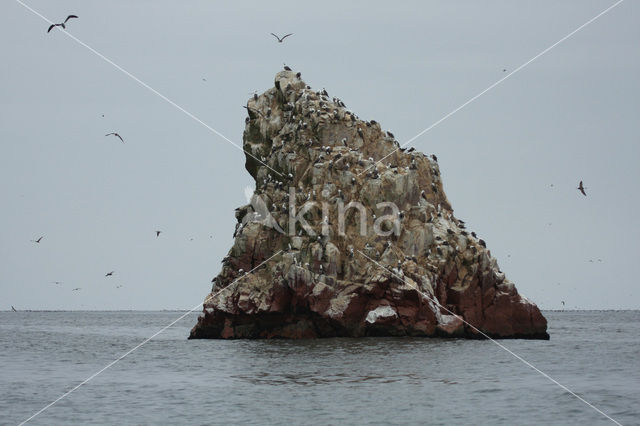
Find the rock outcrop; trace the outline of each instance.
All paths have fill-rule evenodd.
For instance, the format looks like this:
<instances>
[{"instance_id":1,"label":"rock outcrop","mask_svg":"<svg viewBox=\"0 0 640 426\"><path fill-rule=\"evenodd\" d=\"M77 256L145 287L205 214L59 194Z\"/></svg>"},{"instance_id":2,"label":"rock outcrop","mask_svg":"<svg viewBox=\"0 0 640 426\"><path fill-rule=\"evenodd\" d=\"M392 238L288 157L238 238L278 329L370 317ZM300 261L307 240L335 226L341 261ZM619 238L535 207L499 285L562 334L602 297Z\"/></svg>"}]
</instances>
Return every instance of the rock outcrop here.
<instances>
[{"instance_id":1,"label":"rock outcrop","mask_svg":"<svg viewBox=\"0 0 640 426\"><path fill-rule=\"evenodd\" d=\"M362 121L341 102L324 92L314 91L293 71L282 71L275 76L275 87L249 99L243 141L247 169L257 184L250 204L236 209L235 241L204 304L204 310L189 338L307 338L337 336L443 336L515 338L548 338L546 321L535 304L518 294L514 284L507 279L483 241L465 229L464 222L456 218L443 190L437 159L412 150L399 149L398 142L375 121Z\"/></svg>"}]
</instances>

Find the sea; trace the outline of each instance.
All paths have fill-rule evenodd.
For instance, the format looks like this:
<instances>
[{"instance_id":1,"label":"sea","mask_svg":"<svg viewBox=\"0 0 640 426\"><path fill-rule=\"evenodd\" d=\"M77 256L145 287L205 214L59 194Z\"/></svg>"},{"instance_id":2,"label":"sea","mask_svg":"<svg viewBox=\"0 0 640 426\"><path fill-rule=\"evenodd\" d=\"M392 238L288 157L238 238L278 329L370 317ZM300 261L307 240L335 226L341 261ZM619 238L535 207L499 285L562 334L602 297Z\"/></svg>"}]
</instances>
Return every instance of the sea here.
<instances>
[{"instance_id":1,"label":"sea","mask_svg":"<svg viewBox=\"0 0 640 426\"><path fill-rule=\"evenodd\" d=\"M190 425L248 424L351 425L427 424L432 425L571 425L640 424L640 311L546 311L551 340L505 340L495 341L428 338L338 338L307 340L186 340L199 313L192 312L141 346L144 341L186 313L178 311L158 311L76 312L0 312L0 424L17 425L27 420L32 425L80 424L139 425L151 424Z\"/></svg>"}]
</instances>

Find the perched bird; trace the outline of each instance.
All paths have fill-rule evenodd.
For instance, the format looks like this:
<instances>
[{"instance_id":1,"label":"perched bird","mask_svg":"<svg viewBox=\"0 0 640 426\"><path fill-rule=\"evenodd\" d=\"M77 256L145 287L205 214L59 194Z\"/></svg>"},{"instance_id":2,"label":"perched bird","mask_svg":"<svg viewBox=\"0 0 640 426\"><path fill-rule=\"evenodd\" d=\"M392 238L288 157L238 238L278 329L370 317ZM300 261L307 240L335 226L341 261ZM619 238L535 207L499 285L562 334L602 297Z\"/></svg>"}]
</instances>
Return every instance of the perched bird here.
<instances>
[{"instance_id":1,"label":"perched bird","mask_svg":"<svg viewBox=\"0 0 640 426\"><path fill-rule=\"evenodd\" d=\"M31 240L31 242L38 243L40 243L43 238L43 236L39 237L39 238L35 240Z\"/></svg>"},{"instance_id":2,"label":"perched bird","mask_svg":"<svg viewBox=\"0 0 640 426\"><path fill-rule=\"evenodd\" d=\"M286 37L293 35L293 33L291 33L287 34L282 37L280 37L273 33L269 33L272 35L277 39L279 43L282 43Z\"/></svg>"},{"instance_id":3,"label":"perched bird","mask_svg":"<svg viewBox=\"0 0 640 426\"><path fill-rule=\"evenodd\" d=\"M581 181L580 180L579 185L577 188L585 197L587 195L585 191L586 188L583 185L583 181Z\"/></svg>"},{"instance_id":4,"label":"perched bird","mask_svg":"<svg viewBox=\"0 0 640 426\"><path fill-rule=\"evenodd\" d=\"M63 23L55 24L50 25L47 31L48 34L53 28L57 26L61 26L62 28L66 28L66 24L68 20L74 18L78 18L78 16L74 15L68 15L64 22Z\"/></svg>"},{"instance_id":5,"label":"perched bird","mask_svg":"<svg viewBox=\"0 0 640 426\"><path fill-rule=\"evenodd\" d=\"M110 271L112 272L108 272L105 276L105 277L109 277L113 275L115 271Z\"/></svg>"},{"instance_id":6,"label":"perched bird","mask_svg":"<svg viewBox=\"0 0 640 426\"><path fill-rule=\"evenodd\" d=\"M123 144L124 142L124 141L122 137L117 133L116 132L112 132L107 134L104 136L108 136L112 135L118 138L122 141Z\"/></svg>"},{"instance_id":7,"label":"perched bird","mask_svg":"<svg viewBox=\"0 0 640 426\"><path fill-rule=\"evenodd\" d=\"M158 230L154 231L156 232L156 237L157 237L163 232L159 230Z\"/></svg>"}]
</instances>

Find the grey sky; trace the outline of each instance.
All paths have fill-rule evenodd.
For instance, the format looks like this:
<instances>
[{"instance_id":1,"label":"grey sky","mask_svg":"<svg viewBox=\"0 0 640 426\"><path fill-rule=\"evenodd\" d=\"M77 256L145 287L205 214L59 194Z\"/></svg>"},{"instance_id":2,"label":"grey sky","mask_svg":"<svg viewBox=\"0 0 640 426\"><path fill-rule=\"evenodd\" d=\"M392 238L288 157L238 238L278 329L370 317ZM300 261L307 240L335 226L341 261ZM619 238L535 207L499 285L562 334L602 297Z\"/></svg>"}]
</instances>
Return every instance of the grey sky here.
<instances>
[{"instance_id":1,"label":"grey sky","mask_svg":"<svg viewBox=\"0 0 640 426\"><path fill-rule=\"evenodd\" d=\"M253 181L244 169L244 154L58 31L46 34L47 24L13 0L4 0L0 7L4 19L0 31L0 196L0 309L143 309L190 308L204 299L232 241L235 208L245 203L244 188ZM267 90L284 62L300 72L307 84L341 98L360 118L377 120L402 143L410 138L512 70L599 13L615 1L461 2L285 2L69 1L28 1L29 5L56 22L75 12L80 18L69 23L67 30L240 145L244 128L245 104L250 92ZM545 309L560 308L561 299L571 308L640 308L640 295L632 267L639 255L638 207L640 110L640 2L628 0L411 144L420 151L438 156L445 189L458 217L481 236L519 291ZM280 45L268 33L296 33ZM586 199L575 188L581 178L588 189ZM118 131L127 143L103 135ZM44 234L41 245L29 241Z\"/></svg>"}]
</instances>

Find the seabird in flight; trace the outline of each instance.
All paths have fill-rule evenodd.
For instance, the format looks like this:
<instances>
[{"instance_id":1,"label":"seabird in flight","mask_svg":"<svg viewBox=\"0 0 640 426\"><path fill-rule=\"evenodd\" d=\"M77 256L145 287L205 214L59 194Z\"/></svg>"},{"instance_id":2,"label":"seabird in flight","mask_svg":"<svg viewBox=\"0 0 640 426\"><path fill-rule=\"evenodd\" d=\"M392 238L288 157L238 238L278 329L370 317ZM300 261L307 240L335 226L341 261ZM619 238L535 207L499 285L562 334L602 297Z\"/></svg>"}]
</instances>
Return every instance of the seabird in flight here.
<instances>
[{"instance_id":1,"label":"seabird in flight","mask_svg":"<svg viewBox=\"0 0 640 426\"><path fill-rule=\"evenodd\" d=\"M65 25L68 20L74 18L78 18L78 16L74 15L68 15L68 16L63 23L55 24L50 25L47 31L48 34L53 28L57 26L61 26L64 29L66 29L66 25Z\"/></svg>"},{"instance_id":2,"label":"seabird in flight","mask_svg":"<svg viewBox=\"0 0 640 426\"><path fill-rule=\"evenodd\" d=\"M273 33L269 33L272 35L277 39L279 43L282 43L286 37L293 35L293 33L291 33L287 34L282 37L280 37Z\"/></svg>"},{"instance_id":3,"label":"seabird in flight","mask_svg":"<svg viewBox=\"0 0 640 426\"><path fill-rule=\"evenodd\" d=\"M107 134L104 136L108 136L112 135L118 138L122 141L123 144L124 142L124 141L122 137L117 133L116 132L112 132Z\"/></svg>"},{"instance_id":4,"label":"seabird in flight","mask_svg":"<svg viewBox=\"0 0 640 426\"><path fill-rule=\"evenodd\" d=\"M583 181L581 181L580 180L579 185L577 188L585 197L587 195L585 191L585 187L583 185Z\"/></svg>"},{"instance_id":5,"label":"seabird in flight","mask_svg":"<svg viewBox=\"0 0 640 426\"><path fill-rule=\"evenodd\" d=\"M113 275L115 271L110 271L112 272L108 272L105 276L105 277L109 277Z\"/></svg>"},{"instance_id":6,"label":"seabird in flight","mask_svg":"<svg viewBox=\"0 0 640 426\"><path fill-rule=\"evenodd\" d=\"M158 230L154 231L156 232L156 237L157 237L163 232L159 230Z\"/></svg>"},{"instance_id":7,"label":"seabird in flight","mask_svg":"<svg viewBox=\"0 0 640 426\"><path fill-rule=\"evenodd\" d=\"M13 304L11 307L13 312L17 312L17 311L13 306Z\"/></svg>"},{"instance_id":8,"label":"seabird in flight","mask_svg":"<svg viewBox=\"0 0 640 426\"><path fill-rule=\"evenodd\" d=\"M35 243L40 243L43 238L43 236L39 237L39 238L35 240L30 240Z\"/></svg>"}]
</instances>

